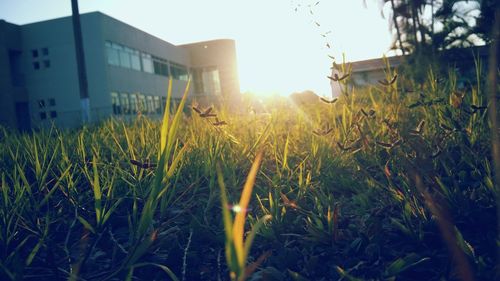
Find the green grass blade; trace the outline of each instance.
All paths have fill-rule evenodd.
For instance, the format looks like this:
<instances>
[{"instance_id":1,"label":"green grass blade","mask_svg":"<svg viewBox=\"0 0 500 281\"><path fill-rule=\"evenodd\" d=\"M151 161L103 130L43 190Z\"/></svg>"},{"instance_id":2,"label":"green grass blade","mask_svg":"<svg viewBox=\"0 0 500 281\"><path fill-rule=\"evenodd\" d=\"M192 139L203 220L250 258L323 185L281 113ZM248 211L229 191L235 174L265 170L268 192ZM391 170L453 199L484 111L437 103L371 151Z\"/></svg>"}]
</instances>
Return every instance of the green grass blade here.
<instances>
[{"instance_id":1,"label":"green grass blade","mask_svg":"<svg viewBox=\"0 0 500 281\"><path fill-rule=\"evenodd\" d=\"M163 118L162 123L160 135L160 150L159 157L161 157L161 154L164 150L166 146L167 140L167 134L169 130L169 122L170 106L172 91L172 79L170 76L168 86L166 102Z\"/></svg>"},{"instance_id":2,"label":"green grass blade","mask_svg":"<svg viewBox=\"0 0 500 281\"><path fill-rule=\"evenodd\" d=\"M94 153L92 162L93 172L93 186L94 198L95 202L94 204L96 215L96 222L98 226L101 225L102 215L102 196L100 184L99 180L99 176L97 166L97 158L95 154Z\"/></svg>"}]
</instances>

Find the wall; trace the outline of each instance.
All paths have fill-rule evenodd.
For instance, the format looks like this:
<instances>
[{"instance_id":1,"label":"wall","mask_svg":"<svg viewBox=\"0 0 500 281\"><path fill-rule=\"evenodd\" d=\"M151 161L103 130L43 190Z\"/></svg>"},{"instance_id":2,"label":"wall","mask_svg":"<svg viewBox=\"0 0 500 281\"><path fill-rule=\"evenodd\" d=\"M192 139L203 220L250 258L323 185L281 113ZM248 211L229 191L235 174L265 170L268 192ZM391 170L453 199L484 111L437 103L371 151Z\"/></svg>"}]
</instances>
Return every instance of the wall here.
<instances>
[{"instance_id":1,"label":"wall","mask_svg":"<svg viewBox=\"0 0 500 281\"><path fill-rule=\"evenodd\" d=\"M178 47L131 26L106 15L100 14L102 23L103 40L101 45L104 51L104 41L109 41L121 44L140 51L189 67L191 63L188 51ZM166 96L168 87L168 77L121 67L117 66L107 65L106 59L102 59L106 64L107 94L109 98L109 92L114 91L132 93L138 92L158 96ZM181 98L186 86L187 82L173 79L172 94L173 98Z\"/></svg>"},{"instance_id":2,"label":"wall","mask_svg":"<svg viewBox=\"0 0 500 281\"><path fill-rule=\"evenodd\" d=\"M217 40L193 43L179 46L189 51L191 59L191 66L194 68L209 67L216 66L219 72L219 76L222 95L225 100L229 101L233 108L240 102L240 89L237 66L235 40L222 39L221 40Z\"/></svg>"},{"instance_id":3,"label":"wall","mask_svg":"<svg viewBox=\"0 0 500 281\"><path fill-rule=\"evenodd\" d=\"M24 77L22 73L22 51L22 41L19 26L0 20L0 105L0 124L8 127L15 128L19 125L18 119L16 116L16 103L28 102L28 98L26 90L24 87ZM13 60L13 53L17 53L17 58ZM12 73L14 71L18 73Z\"/></svg>"},{"instance_id":4,"label":"wall","mask_svg":"<svg viewBox=\"0 0 500 281\"><path fill-rule=\"evenodd\" d=\"M23 69L25 70L26 86L29 94L31 118L34 127L45 127L50 126L52 122L61 127L73 127L80 124L80 109L78 80L71 17L64 18L29 24L22 26L23 54ZM50 106L48 103L49 99L55 99L55 106ZM50 62L50 66L46 68L43 64L46 59ZM57 112L57 118L51 118L50 116L51 112ZM48 55L42 55L43 48L48 48ZM47 117L46 120L41 120L41 115L45 112ZM38 58L33 58L33 51L38 51ZM40 69L36 70L34 65L37 61L40 65ZM42 99L45 103L45 107L38 105Z\"/></svg>"}]
</instances>

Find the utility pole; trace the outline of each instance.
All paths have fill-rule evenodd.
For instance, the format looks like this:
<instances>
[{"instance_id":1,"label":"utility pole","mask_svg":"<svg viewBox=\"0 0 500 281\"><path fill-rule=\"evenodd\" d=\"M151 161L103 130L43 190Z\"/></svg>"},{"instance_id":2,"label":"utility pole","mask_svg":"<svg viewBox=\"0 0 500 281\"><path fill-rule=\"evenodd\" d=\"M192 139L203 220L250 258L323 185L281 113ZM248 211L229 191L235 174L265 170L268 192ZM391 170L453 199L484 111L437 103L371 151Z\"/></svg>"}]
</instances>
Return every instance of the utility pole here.
<instances>
[{"instance_id":1,"label":"utility pole","mask_svg":"<svg viewBox=\"0 0 500 281\"><path fill-rule=\"evenodd\" d=\"M80 96L82 123L90 123L90 107L88 91L88 85L86 73L85 58L84 54L82 34L81 29L80 16L78 6L78 0L71 0L72 8L72 17L74 38L76 57L77 62L78 78Z\"/></svg>"}]
</instances>

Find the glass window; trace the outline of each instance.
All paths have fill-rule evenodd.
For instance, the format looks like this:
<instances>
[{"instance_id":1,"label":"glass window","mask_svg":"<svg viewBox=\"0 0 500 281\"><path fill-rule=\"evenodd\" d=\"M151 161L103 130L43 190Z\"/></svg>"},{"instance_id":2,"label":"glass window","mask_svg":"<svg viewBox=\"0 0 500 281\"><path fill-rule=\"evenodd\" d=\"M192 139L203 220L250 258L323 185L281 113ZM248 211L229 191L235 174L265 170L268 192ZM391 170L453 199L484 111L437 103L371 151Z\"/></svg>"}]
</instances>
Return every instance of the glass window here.
<instances>
[{"instance_id":1,"label":"glass window","mask_svg":"<svg viewBox=\"0 0 500 281\"><path fill-rule=\"evenodd\" d=\"M120 101L118 95L119 94L115 92L111 92L111 99L113 114L116 115L120 115L121 113Z\"/></svg>"},{"instance_id":2,"label":"glass window","mask_svg":"<svg viewBox=\"0 0 500 281\"><path fill-rule=\"evenodd\" d=\"M33 62L33 67L35 70L39 70L40 68L40 63L38 62Z\"/></svg>"},{"instance_id":3,"label":"glass window","mask_svg":"<svg viewBox=\"0 0 500 281\"><path fill-rule=\"evenodd\" d=\"M153 59L154 73L160 75L169 77L169 71L168 62L162 59L157 57L153 57Z\"/></svg>"},{"instance_id":4,"label":"glass window","mask_svg":"<svg viewBox=\"0 0 500 281\"><path fill-rule=\"evenodd\" d=\"M155 111L155 106L153 101L153 97L152 96L148 96L146 97L147 101L147 109L148 113L154 113Z\"/></svg>"},{"instance_id":5,"label":"glass window","mask_svg":"<svg viewBox=\"0 0 500 281\"><path fill-rule=\"evenodd\" d=\"M142 68L144 72L150 73L154 73L154 68L152 59L150 54L144 53L142 53Z\"/></svg>"},{"instance_id":6,"label":"glass window","mask_svg":"<svg viewBox=\"0 0 500 281\"><path fill-rule=\"evenodd\" d=\"M45 108L46 104L45 105L45 100L41 99L39 100L38 101L38 107L41 108Z\"/></svg>"},{"instance_id":7,"label":"glass window","mask_svg":"<svg viewBox=\"0 0 500 281\"><path fill-rule=\"evenodd\" d=\"M161 106L162 110L165 110L166 104L166 100L167 100L165 96L162 96L161 99Z\"/></svg>"},{"instance_id":8,"label":"glass window","mask_svg":"<svg viewBox=\"0 0 500 281\"><path fill-rule=\"evenodd\" d=\"M218 69L214 67L210 67L203 70L202 77L202 81L204 90L206 94L215 95L220 95L221 91L219 75Z\"/></svg>"},{"instance_id":9,"label":"glass window","mask_svg":"<svg viewBox=\"0 0 500 281\"><path fill-rule=\"evenodd\" d=\"M193 74L194 92L197 94L202 94L204 93L202 75L202 69L193 69Z\"/></svg>"},{"instance_id":10,"label":"glass window","mask_svg":"<svg viewBox=\"0 0 500 281\"><path fill-rule=\"evenodd\" d=\"M159 74L160 76L161 72L161 64L160 62L155 60L153 63L154 67L154 72L155 74Z\"/></svg>"},{"instance_id":11,"label":"glass window","mask_svg":"<svg viewBox=\"0 0 500 281\"><path fill-rule=\"evenodd\" d=\"M138 94L138 106L137 110L143 113L145 113L147 112L146 101L145 96L142 94Z\"/></svg>"},{"instance_id":12,"label":"glass window","mask_svg":"<svg viewBox=\"0 0 500 281\"><path fill-rule=\"evenodd\" d=\"M32 56L33 58L37 58L39 55L38 50L34 49L32 51Z\"/></svg>"},{"instance_id":13,"label":"glass window","mask_svg":"<svg viewBox=\"0 0 500 281\"><path fill-rule=\"evenodd\" d=\"M135 50L131 50L130 59L131 57L131 65L132 69L140 71L141 69L141 64L139 51Z\"/></svg>"},{"instance_id":14,"label":"glass window","mask_svg":"<svg viewBox=\"0 0 500 281\"><path fill-rule=\"evenodd\" d=\"M43 47L45 48L42 48L42 55L44 56L48 56L49 54L49 49L47 47Z\"/></svg>"},{"instance_id":15,"label":"glass window","mask_svg":"<svg viewBox=\"0 0 500 281\"><path fill-rule=\"evenodd\" d=\"M221 89L219 73L218 69L214 69L213 71L212 69L212 78L214 90L213 93L216 95L221 95Z\"/></svg>"},{"instance_id":16,"label":"glass window","mask_svg":"<svg viewBox=\"0 0 500 281\"><path fill-rule=\"evenodd\" d=\"M187 81L188 79L188 75L187 68L184 66L172 63L170 69L171 69L171 73L173 78L179 80Z\"/></svg>"},{"instance_id":17,"label":"glass window","mask_svg":"<svg viewBox=\"0 0 500 281\"><path fill-rule=\"evenodd\" d=\"M44 112L40 112L39 115L41 120L43 120L47 119L47 115L46 112L42 111Z\"/></svg>"},{"instance_id":18,"label":"glass window","mask_svg":"<svg viewBox=\"0 0 500 281\"><path fill-rule=\"evenodd\" d=\"M161 68L162 75L168 77L170 76L169 72L169 68L167 63L162 63Z\"/></svg>"},{"instance_id":19,"label":"glass window","mask_svg":"<svg viewBox=\"0 0 500 281\"><path fill-rule=\"evenodd\" d=\"M120 96L120 101L122 109L122 113L125 114L130 114L130 107L128 95L127 93L121 93Z\"/></svg>"},{"instance_id":20,"label":"glass window","mask_svg":"<svg viewBox=\"0 0 500 281\"><path fill-rule=\"evenodd\" d=\"M137 111L137 95L135 94L130 94L130 113L135 114Z\"/></svg>"},{"instance_id":21,"label":"glass window","mask_svg":"<svg viewBox=\"0 0 500 281\"><path fill-rule=\"evenodd\" d=\"M120 56L120 66L127 68L131 68L130 56L130 52L127 50L131 50L129 48L120 46L121 50L119 52Z\"/></svg>"},{"instance_id":22,"label":"glass window","mask_svg":"<svg viewBox=\"0 0 500 281\"><path fill-rule=\"evenodd\" d=\"M157 114L161 114L161 109L160 98L159 96L155 96L153 97L154 101L154 112Z\"/></svg>"},{"instance_id":23,"label":"glass window","mask_svg":"<svg viewBox=\"0 0 500 281\"><path fill-rule=\"evenodd\" d=\"M119 51L116 47L112 46L117 44L113 44L110 42L106 42L105 44L106 48L107 58L108 64L116 66L118 66L120 65L119 58Z\"/></svg>"},{"instance_id":24,"label":"glass window","mask_svg":"<svg viewBox=\"0 0 500 281\"><path fill-rule=\"evenodd\" d=\"M50 118L53 119L57 118L57 112L55 111L50 111Z\"/></svg>"}]
</instances>

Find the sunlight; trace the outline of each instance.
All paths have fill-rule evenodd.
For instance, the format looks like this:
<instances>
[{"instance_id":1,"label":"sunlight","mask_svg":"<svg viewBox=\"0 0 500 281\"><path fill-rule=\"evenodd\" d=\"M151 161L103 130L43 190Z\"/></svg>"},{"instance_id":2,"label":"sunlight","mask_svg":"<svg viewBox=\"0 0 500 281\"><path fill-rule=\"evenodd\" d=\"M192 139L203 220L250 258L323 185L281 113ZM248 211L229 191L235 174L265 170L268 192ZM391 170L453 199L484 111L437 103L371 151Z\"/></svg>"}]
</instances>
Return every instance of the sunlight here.
<instances>
[{"instance_id":1,"label":"sunlight","mask_svg":"<svg viewBox=\"0 0 500 281\"><path fill-rule=\"evenodd\" d=\"M195 1L191 0L172 2L153 0L139 2L128 0L111 0L107 1L89 0L80 2L80 11L84 13L98 10L174 44L178 44L222 38L235 39L236 45L241 92L252 92L262 96L276 95L287 95L298 91L311 90L321 96L331 96L330 84L326 76L330 74L331 56L339 60L344 52L350 61L380 57L389 49L392 36L388 30L387 19L382 18L380 9L374 1L366 1L366 9L362 0L349 1L339 0L320 1L312 0L278 0L274 1L264 0L249 1L235 0ZM42 5L37 1L21 1L18 5L0 3L0 15L16 23L24 23L42 19L41 14L46 18L65 16L70 14L69 1L49 0ZM15 18L10 16L21 14Z\"/></svg>"}]
</instances>

